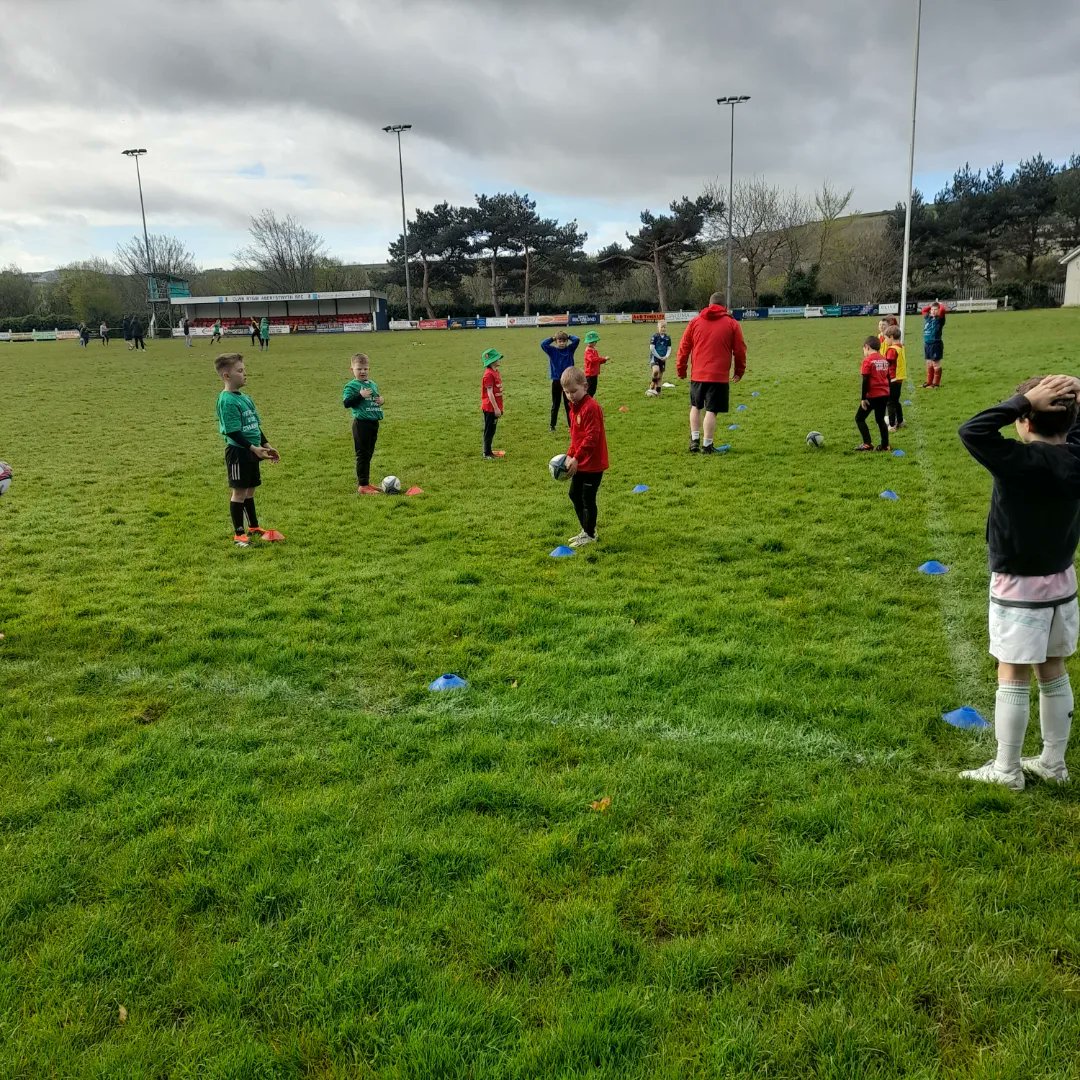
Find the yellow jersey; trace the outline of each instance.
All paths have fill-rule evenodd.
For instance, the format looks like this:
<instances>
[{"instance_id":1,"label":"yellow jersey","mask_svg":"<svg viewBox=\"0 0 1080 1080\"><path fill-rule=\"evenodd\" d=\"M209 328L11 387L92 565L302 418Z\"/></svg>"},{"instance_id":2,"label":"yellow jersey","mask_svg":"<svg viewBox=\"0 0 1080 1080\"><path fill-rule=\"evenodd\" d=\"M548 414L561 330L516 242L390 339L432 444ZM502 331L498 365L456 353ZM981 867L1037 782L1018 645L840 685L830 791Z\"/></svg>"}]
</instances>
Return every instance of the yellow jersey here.
<instances>
[{"instance_id":1,"label":"yellow jersey","mask_svg":"<svg viewBox=\"0 0 1080 1080\"><path fill-rule=\"evenodd\" d=\"M889 349L895 350L897 354L896 361L896 372L894 378L896 380L903 381L906 377L906 353L905 346L901 343L893 342L883 347L883 355L887 355Z\"/></svg>"}]
</instances>

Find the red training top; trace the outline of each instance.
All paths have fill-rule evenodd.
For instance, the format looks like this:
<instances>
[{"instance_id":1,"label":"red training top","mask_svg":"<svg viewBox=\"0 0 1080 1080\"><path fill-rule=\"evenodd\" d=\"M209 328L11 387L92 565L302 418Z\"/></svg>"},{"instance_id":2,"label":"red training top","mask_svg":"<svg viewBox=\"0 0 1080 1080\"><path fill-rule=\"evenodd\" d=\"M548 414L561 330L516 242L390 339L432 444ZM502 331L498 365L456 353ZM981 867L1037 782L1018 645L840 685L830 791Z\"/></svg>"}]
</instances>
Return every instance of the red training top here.
<instances>
[{"instance_id":1,"label":"red training top","mask_svg":"<svg viewBox=\"0 0 1080 1080\"><path fill-rule=\"evenodd\" d=\"M606 363L609 358L600 356L594 345L590 344L585 349L583 364L585 376L599 376L600 365Z\"/></svg>"},{"instance_id":2,"label":"red training top","mask_svg":"<svg viewBox=\"0 0 1080 1080\"><path fill-rule=\"evenodd\" d=\"M485 368L482 379L481 408L483 412L494 412L487 391L491 389L499 411L503 411L503 394L501 374L491 366Z\"/></svg>"},{"instance_id":3,"label":"red training top","mask_svg":"<svg viewBox=\"0 0 1080 1080\"><path fill-rule=\"evenodd\" d=\"M884 354L884 356L888 364L890 382L896 380L897 365L899 357L899 353L895 347L890 346Z\"/></svg>"},{"instance_id":4,"label":"red training top","mask_svg":"<svg viewBox=\"0 0 1080 1080\"><path fill-rule=\"evenodd\" d=\"M602 472L607 470L609 465L602 407L587 393L578 404L570 403L571 441L567 454L577 460L579 472Z\"/></svg>"},{"instance_id":5,"label":"red training top","mask_svg":"<svg viewBox=\"0 0 1080 1080\"><path fill-rule=\"evenodd\" d=\"M890 396L890 379L889 362L877 351L864 357L861 367L861 373L864 377L864 389L863 398L868 399Z\"/></svg>"},{"instance_id":6,"label":"red training top","mask_svg":"<svg viewBox=\"0 0 1080 1080\"><path fill-rule=\"evenodd\" d=\"M744 375L746 364L746 348L740 325L723 305L710 305L690 322L681 339L677 355L677 373L680 378L686 378L688 358L691 364L693 381L728 383L733 357L736 377Z\"/></svg>"}]
</instances>

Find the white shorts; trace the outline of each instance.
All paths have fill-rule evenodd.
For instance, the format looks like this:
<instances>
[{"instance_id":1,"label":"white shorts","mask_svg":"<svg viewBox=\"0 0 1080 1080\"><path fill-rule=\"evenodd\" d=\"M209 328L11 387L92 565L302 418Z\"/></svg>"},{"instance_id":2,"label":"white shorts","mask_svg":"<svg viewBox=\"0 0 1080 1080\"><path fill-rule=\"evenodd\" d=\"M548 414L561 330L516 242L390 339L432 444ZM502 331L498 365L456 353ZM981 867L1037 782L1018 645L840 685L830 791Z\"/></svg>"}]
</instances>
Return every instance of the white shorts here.
<instances>
[{"instance_id":1,"label":"white shorts","mask_svg":"<svg viewBox=\"0 0 1080 1080\"><path fill-rule=\"evenodd\" d=\"M991 600L989 607L989 620L990 654L1000 662L1014 664L1040 664L1052 657L1068 657L1076 651L1080 626L1080 611L1076 597L1053 607L1027 607L1005 606Z\"/></svg>"}]
</instances>

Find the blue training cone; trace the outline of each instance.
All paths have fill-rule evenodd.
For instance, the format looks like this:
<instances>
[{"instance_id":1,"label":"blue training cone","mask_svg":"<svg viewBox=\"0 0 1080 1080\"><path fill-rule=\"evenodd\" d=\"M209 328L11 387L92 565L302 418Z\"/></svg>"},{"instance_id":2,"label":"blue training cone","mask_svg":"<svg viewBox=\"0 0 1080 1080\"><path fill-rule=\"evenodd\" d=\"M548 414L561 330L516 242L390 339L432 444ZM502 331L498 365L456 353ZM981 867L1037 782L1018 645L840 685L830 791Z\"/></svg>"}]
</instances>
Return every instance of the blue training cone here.
<instances>
[{"instance_id":1,"label":"blue training cone","mask_svg":"<svg viewBox=\"0 0 1080 1080\"><path fill-rule=\"evenodd\" d=\"M555 558L561 558L575 555L576 551L574 549L564 545L560 545L550 552L550 557Z\"/></svg>"},{"instance_id":2,"label":"blue training cone","mask_svg":"<svg viewBox=\"0 0 1080 1080\"><path fill-rule=\"evenodd\" d=\"M760 397L760 392L756 391L752 392L751 397L754 398Z\"/></svg>"},{"instance_id":3,"label":"blue training cone","mask_svg":"<svg viewBox=\"0 0 1080 1080\"><path fill-rule=\"evenodd\" d=\"M919 572L929 575L942 575L949 571L948 567L936 560L929 560L918 567Z\"/></svg>"},{"instance_id":4,"label":"blue training cone","mask_svg":"<svg viewBox=\"0 0 1080 1080\"><path fill-rule=\"evenodd\" d=\"M886 489L880 493L879 497L891 501L895 501L899 500L899 495L894 491L890 489Z\"/></svg>"},{"instance_id":5,"label":"blue training cone","mask_svg":"<svg viewBox=\"0 0 1080 1080\"><path fill-rule=\"evenodd\" d=\"M746 404L740 404L736 407L736 411L747 411L748 407Z\"/></svg>"},{"instance_id":6,"label":"blue training cone","mask_svg":"<svg viewBox=\"0 0 1080 1080\"><path fill-rule=\"evenodd\" d=\"M724 444L713 447L716 453L725 453L731 449L731 444Z\"/></svg>"},{"instance_id":7,"label":"blue training cone","mask_svg":"<svg viewBox=\"0 0 1080 1080\"><path fill-rule=\"evenodd\" d=\"M897 449L892 452L892 456L897 457L902 457L906 456L905 451L901 449Z\"/></svg>"},{"instance_id":8,"label":"blue training cone","mask_svg":"<svg viewBox=\"0 0 1080 1080\"><path fill-rule=\"evenodd\" d=\"M732 431L740 429L738 424L732 424L728 426L727 430Z\"/></svg>"},{"instance_id":9,"label":"blue training cone","mask_svg":"<svg viewBox=\"0 0 1080 1080\"><path fill-rule=\"evenodd\" d=\"M633 487L632 492L637 494L644 493L649 491L649 485L639 484Z\"/></svg>"},{"instance_id":10,"label":"blue training cone","mask_svg":"<svg viewBox=\"0 0 1080 1080\"><path fill-rule=\"evenodd\" d=\"M966 730L981 730L990 728L991 724L974 707L965 706L942 714L943 721L955 727Z\"/></svg>"},{"instance_id":11,"label":"blue training cone","mask_svg":"<svg viewBox=\"0 0 1080 1080\"><path fill-rule=\"evenodd\" d=\"M910 406L913 404L911 400L909 398L908 400L904 400L903 403L906 406Z\"/></svg>"},{"instance_id":12,"label":"blue training cone","mask_svg":"<svg viewBox=\"0 0 1080 1080\"><path fill-rule=\"evenodd\" d=\"M458 689L467 689L468 685L467 681L456 675L457 674L448 673L440 676L429 685L429 690L434 692Z\"/></svg>"}]
</instances>

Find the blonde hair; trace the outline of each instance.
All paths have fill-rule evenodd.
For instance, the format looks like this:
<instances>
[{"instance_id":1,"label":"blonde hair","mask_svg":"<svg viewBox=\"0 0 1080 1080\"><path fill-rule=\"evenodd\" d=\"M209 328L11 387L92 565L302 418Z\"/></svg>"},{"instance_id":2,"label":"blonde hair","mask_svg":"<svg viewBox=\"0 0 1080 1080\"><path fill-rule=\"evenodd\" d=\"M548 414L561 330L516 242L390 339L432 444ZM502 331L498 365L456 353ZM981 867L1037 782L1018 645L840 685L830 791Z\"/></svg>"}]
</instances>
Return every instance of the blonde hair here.
<instances>
[{"instance_id":1,"label":"blonde hair","mask_svg":"<svg viewBox=\"0 0 1080 1080\"><path fill-rule=\"evenodd\" d=\"M222 374L226 370L243 361L243 355L239 353L228 353L217 356L214 362L215 369L218 374Z\"/></svg>"},{"instance_id":2,"label":"blonde hair","mask_svg":"<svg viewBox=\"0 0 1080 1080\"><path fill-rule=\"evenodd\" d=\"M353 354L350 360L350 365L360 363L366 364L370 365L370 359L368 355L358 351L357 353Z\"/></svg>"},{"instance_id":3,"label":"blonde hair","mask_svg":"<svg viewBox=\"0 0 1080 1080\"><path fill-rule=\"evenodd\" d=\"M888 325L884 332L884 337L890 340L900 341L901 337L900 327L896 325Z\"/></svg>"},{"instance_id":4,"label":"blonde hair","mask_svg":"<svg viewBox=\"0 0 1080 1080\"><path fill-rule=\"evenodd\" d=\"M581 369L575 367L571 367L564 370L560 378L560 383L564 389L568 389L572 386L578 387L587 385L587 381L585 376Z\"/></svg>"}]
</instances>

